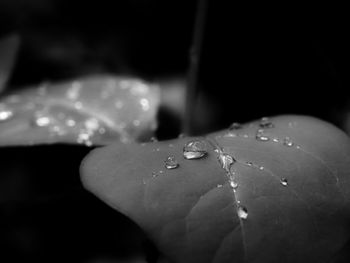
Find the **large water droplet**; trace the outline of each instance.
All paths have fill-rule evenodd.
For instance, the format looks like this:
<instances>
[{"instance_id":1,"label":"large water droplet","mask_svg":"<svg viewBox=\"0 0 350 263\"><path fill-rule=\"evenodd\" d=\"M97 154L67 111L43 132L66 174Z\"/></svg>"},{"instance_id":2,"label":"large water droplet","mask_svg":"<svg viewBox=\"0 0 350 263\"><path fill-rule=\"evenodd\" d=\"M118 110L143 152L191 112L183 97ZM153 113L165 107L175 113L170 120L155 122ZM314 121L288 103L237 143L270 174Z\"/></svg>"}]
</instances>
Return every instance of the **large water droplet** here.
<instances>
[{"instance_id":1,"label":"large water droplet","mask_svg":"<svg viewBox=\"0 0 350 263\"><path fill-rule=\"evenodd\" d=\"M238 213L239 218L243 219L247 219L248 215L248 211L246 207L242 206L238 206L237 215Z\"/></svg>"},{"instance_id":2,"label":"large water droplet","mask_svg":"<svg viewBox=\"0 0 350 263\"><path fill-rule=\"evenodd\" d=\"M289 137L285 137L283 143L283 145L290 147L292 147L294 144Z\"/></svg>"},{"instance_id":3,"label":"large water droplet","mask_svg":"<svg viewBox=\"0 0 350 263\"><path fill-rule=\"evenodd\" d=\"M241 127L243 126L239 123L235 122L233 123L229 126L229 130L235 130L243 128Z\"/></svg>"},{"instance_id":4,"label":"large water droplet","mask_svg":"<svg viewBox=\"0 0 350 263\"><path fill-rule=\"evenodd\" d=\"M179 167L179 163L177 161L174 156L169 156L165 161L165 167L168 169L175 169Z\"/></svg>"},{"instance_id":5,"label":"large water droplet","mask_svg":"<svg viewBox=\"0 0 350 263\"><path fill-rule=\"evenodd\" d=\"M288 182L286 178L281 178L281 180L280 181L283 186L287 186L288 184Z\"/></svg>"},{"instance_id":6,"label":"large water droplet","mask_svg":"<svg viewBox=\"0 0 350 263\"><path fill-rule=\"evenodd\" d=\"M263 117L260 122L259 125L262 128L273 128L274 126L274 124L268 119L270 118L264 117Z\"/></svg>"},{"instance_id":7,"label":"large water droplet","mask_svg":"<svg viewBox=\"0 0 350 263\"><path fill-rule=\"evenodd\" d=\"M225 169L228 173L230 170L230 168L232 164L236 162L236 160L230 155L226 153L221 153L218 158L220 163L221 164L223 169Z\"/></svg>"},{"instance_id":8,"label":"large water droplet","mask_svg":"<svg viewBox=\"0 0 350 263\"><path fill-rule=\"evenodd\" d=\"M11 119L13 116L14 115L12 110L11 110L5 106L0 105L0 122L3 122Z\"/></svg>"},{"instance_id":9,"label":"large water droplet","mask_svg":"<svg viewBox=\"0 0 350 263\"><path fill-rule=\"evenodd\" d=\"M184 146L183 150L183 154L184 158L189 160L194 159L198 159L204 157L207 153L207 151L205 143L202 141L190 141Z\"/></svg>"}]
</instances>

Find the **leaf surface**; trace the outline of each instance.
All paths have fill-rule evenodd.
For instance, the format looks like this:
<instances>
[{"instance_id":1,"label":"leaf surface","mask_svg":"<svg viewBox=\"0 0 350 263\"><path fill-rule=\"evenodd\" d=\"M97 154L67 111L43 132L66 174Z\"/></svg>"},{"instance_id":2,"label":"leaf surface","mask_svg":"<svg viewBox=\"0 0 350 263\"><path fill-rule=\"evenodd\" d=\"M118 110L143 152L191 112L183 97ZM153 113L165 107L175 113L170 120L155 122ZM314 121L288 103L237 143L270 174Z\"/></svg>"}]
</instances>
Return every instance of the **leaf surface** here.
<instances>
[{"instance_id":1,"label":"leaf surface","mask_svg":"<svg viewBox=\"0 0 350 263\"><path fill-rule=\"evenodd\" d=\"M30 88L20 93L7 96L0 101L0 145L6 146L11 145L25 145L55 143L77 143L89 145L104 145L115 141L130 142L151 137L156 127L156 115L160 99L160 92L158 87L137 79L108 76L91 76L73 81L57 84L43 84L38 87Z\"/></svg>"},{"instance_id":2,"label":"leaf surface","mask_svg":"<svg viewBox=\"0 0 350 263\"><path fill-rule=\"evenodd\" d=\"M240 129L223 131L200 138L184 138L168 141L140 145L136 144L123 145L117 144L95 150L85 159L81 168L81 176L85 187L114 208L128 216L143 228L154 241L163 255L171 262L327 262L339 252L349 238L350 192L349 182L350 160L350 142L346 135L328 123L308 117L294 116L283 116L270 119L274 127L260 128L261 122L250 123ZM209 153L203 158L189 161L183 157L183 148L186 143L193 140L201 140L206 146ZM164 162L170 155L178 161L179 166L174 169L166 169ZM224 164L218 160L226 154L233 157L234 163L230 166ZM235 190L231 186L232 179L238 184ZM261 135L266 136L268 140L255 139Z\"/></svg>"}]
</instances>

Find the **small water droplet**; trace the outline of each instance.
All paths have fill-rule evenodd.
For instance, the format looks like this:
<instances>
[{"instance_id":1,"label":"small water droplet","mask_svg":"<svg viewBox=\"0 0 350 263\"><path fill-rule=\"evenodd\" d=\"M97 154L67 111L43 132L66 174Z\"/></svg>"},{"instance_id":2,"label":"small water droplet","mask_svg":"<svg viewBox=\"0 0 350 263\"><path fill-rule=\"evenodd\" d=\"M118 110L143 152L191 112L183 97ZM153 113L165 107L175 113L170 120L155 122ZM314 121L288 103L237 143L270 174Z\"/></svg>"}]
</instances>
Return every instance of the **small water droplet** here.
<instances>
[{"instance_id":1,"label":"small water droplet","mask_svg":"<svg viewBox=\"0 0 350 263\"><path fill-rule=\"evenodd\" d=\"M180 133L178 136L178 138L185 138L186 137L184 133Z\"/></svg>"},{"instance_id":2,"label":"small water droplet","mask_svg":"<svg viewBox=\"0 0 350 263\"><path fill-rule=\"evenodd\" d=\"M238 187L238 183L232 179L230 179L230 185L233 189L237 189Z\"/></svg>"},{"instance_id":3,"label":"small water droplet","mask_svg":"<svg viewBox=\"0 0 350 263\"><path fill-rule=\"evenodd\" d=\"M221 153L218 157L220 163L223 169L225 169L228 173L230 170L231 165L235 163L236 161L232 156L226 153Z\"/></svg>"},{"instance_id":4,"label":"small water droplet","mask_svg":"<svg viewBox=\"0 0 350 263\"><path fill-rule=\"evenodd\" d=\"M13 111L4 106L0 106L0 122L3 122L9 120L14 116Z\"/></svg>"},{"instance_id":5,"label":"small water droplet","mask_svg":"<svg viewBox=\"0 0 350 263\"><path fill-rule=\"evenodd\" d=\"M75 120L73 119L67 119L65 123L66 123L66 125L70 127L74 127L76 124Z\"/></svg>"},{"instance_id":6,"label":"small water droplet","mask_svg":"<svg viewBox=\"0 0 350 263\"><path fill-rule=\"evenodd\" d=\"M241 129L242 128L242 124L235 122L233 123L229 126L229 130L234 130Z\"/></svg>"},{"instance_id":7,"label":"small water droplet","mask_svg":"<svg viewBox=\"0 0 350 263\"><path fill-rule=\"evenodd\" d=\"M253 163L251 162L246 162L246 165L249 166L253 166Z\"/></svg>"},{"instance_id":8,"label":"small water droplet","mask_svg":"<svg viewBox=\"0 0 350 263\"><path fill-rule=\"evenodd\" d=\"M260 122L259 125L262 128L273 128L274 126L274 124L268 119L270 118L264 117L263 117Z\"/></svg>"},{"instance_id":9,"label":"small water droplet","mask_svg":"<svg viewBox=\"0 0 350 263\"><path fill-rule=\"evenodd\" d=\"M219 184L218 183L217 188L220 188L224 186L222 184Z\"/></svg>"},{"instance_id":10,"label":"small water droplet","mask_svg":"<svg viewBox=\"0 0 350 263\"><path fill-rule=\"evenodd\" d=\"M260 165L259 170L264 170L264 168L265 167L261 166Z\"/></svg>"},{"instance_id":11,"label":"small water droplet","mask_svg":"<svg viewBox=\"0 0 350 263\"><path fill-rule=\"evenodd\" d=\"M247 219L248 215L248 211L246 207L242 206L238 206L237 215L238 213L239 218L243 219Z\"/></svg>"},{"instance_id":12,"label":"small water droplet","mask_svg":"<svg viewBox=\"0 0 350 263\"><path fill-rule=\"evenodd\" d=\"M41 117L36 118L35 123L37 126L42 127L48 126L51 122L51 119L49 117L45 116L41 116Z\"/></svg>"},{"instance_id":13,"label":"small water droplet","mask_svg":"<svg viewBox=\"0 0 350 263\"><path fill-rule=\"evenodd\" d=\"M272 141L278 143L279 141L279 139L277 138L273 138Z\"/></svg>"},{"instance_id":14,"label":"small water droplet","mask_svg":"<svg viewBox=\"0 0 350 263\"><path fill-rule=\"evenodd\" d=\"M290 147L292 147L294 144L289 137L285 137L283 143L283 145Z\"/></svg>"},{"instance_id":15,"label":"small water droplet","mask_svg":"<svg viewBox=\"0 0 350 263\"><path fill-rule=\"evenodd\" d=\"M184 158L190 160L195 159L199 159L203 157L207 154L207 151L205 143L203 141L199 141L195 140L197 141L191 141L187 143L186 144L183 149L183 154Z\"/></svg>"},{"instance_id":16,"label":"small water droplet","mask_svg":"<svg viewBox=\"0 0 350 263\"><path fill-rule=\"evenodd\" d=\"M158 139L155 137L151 137L150 140L152 142L158 142Z\"/></svg>"},{"instance_id":17,"label":"small water droplet","mask_svg":"<svg viewBox=\"0 0 350 263\"><path fill-rule=\"evenodd\" d=\"M280 181L283 186L287 186L288 184L288 182L286 178L282 178Z\"/></svg>"},{"instance_id":18,"label":"small water droplet","mask_svg":"<svg viewBox=\"0 0 350 263\"><path fill-rule=\"evenodd\" d=\"M141 100L140 98L140 103L143 111L148 111L150 108L150 106L149 102L146 98L142 98Z\"/></svg>"},{"instance_id":19,"label":"small water droplet","mask_svg":"<svg viewBox=\"0 0 350 263\"><path fill-rule=\"evenodd\" d=\"M175 169L179 167L179 163L177 161L174 156L169 156L165 161L165 167L168 169Z\"/></svg>"},{"instance_id":20,"label":"small water droplet","mask_svg":"<svg viewBox=\"0 0 350 263\"><path fill-rule=\"evenodd\" d=\"M264 130L259 129L257 132L256 136L256 140L261 141L265 141L263 142L268 141L271 139L269 137L263 134Z\"/></svg>"}]
</instances>

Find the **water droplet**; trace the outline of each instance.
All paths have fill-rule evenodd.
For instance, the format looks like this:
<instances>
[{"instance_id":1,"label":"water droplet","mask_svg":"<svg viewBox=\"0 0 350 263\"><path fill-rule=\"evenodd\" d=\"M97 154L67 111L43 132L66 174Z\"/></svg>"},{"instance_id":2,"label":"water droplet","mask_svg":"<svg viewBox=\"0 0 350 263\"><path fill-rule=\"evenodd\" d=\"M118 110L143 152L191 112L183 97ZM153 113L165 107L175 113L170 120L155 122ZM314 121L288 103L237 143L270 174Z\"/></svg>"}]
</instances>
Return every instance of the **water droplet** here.
<instances>
[{"instance_id":1,"label":"water droplet","mask_svg":"<svg viewBox=\"0 0 350 263\"><path fill-rule=\"evenodd\" d=\"M40 116L42 117L38 117L35 121L35 124L40 127L44 127L49 125L51 122L50 118L46 116Z\"/></svg>"},{"instance_id":2,"label":"water droplet","mask_svg":"<svg viewBox=\"0 0 350 263\"><path fill-rule=\"evenodd\" d=\"M190 141L184 146L183 150L183 154L184 158L190 160L195 159L199 159L203 157L207 154L207 151L205 143L202 141Z\"/></svg>"},{"instance_id":3,"label":"water droplet","mask_svg":"<svg viewBox=\"0 0 350 263\"><path fill-rule=\"evenodd\" d=\"M74 119L67 119L65 122L67 126L72 127L73 127L77 124L76 123Z\"/></svg>"},{"instance_id":4,"label":"water droplet","mask_svg":"<svg viewBox=\"0 0 350 263\"><path fill-rule=\"evenodd\" d=\"M238 206L237 215L238 213L239 218L243 219L247 219L248 215L248 211L246 207L242 206Z\"/></svg>"},{"instance_id":5,"label":"water droplet","mask_svg":"<svg viewBox=\"0 0 350 263\"><path fill-rule=\"evenodd\" d=\"M13 116L14 115L12 110L9 109L5 106L0 105L0 122L3 122L11 119Z\"/></svg>"},{"instance_id":6,"label":"water droplet","mask_svg":"<svg viewBox=\"0 0 350 263\"><path fill-rule=\"evenodd\" d=\"M146 98L142 98L141 100L140 98L140 103L143 111L148 111L150 108L150 106L149 102Z\"/></svg>"},{"instance_id":7,"label":"water droplet","mask_svg":"<svg viewBox=\"0 0 350 263\"><path fill-rule=\"evenodd\" d=\"M268 119L270 118L265 117L263 118L262 118L259 124L260 127L263 128L273 128L274 126L274 124Z\"/></svg>"},{"instance_id":8,"label":"water droplet","mask_svg":"<svg viewBox=\"0 0 350 263\"><path fill-rule=\"evenodd\" d=\"M270 138L262 133L265 131L261 129L260 128L257 132L256 136L256 140L261 141L269 141Z\"/></svg>"},{"instance_id":9,"label":"water droplet","mask_svg":"<svg viewBox=\"0 0 350 263\"><path fill-rule=\"evenodd\" d=\"M133 123L134 126L139 126L140 124L140 120L134 120Z\"/></svg>"},{"instance_id":10,"label":"water droplet","mask_svg":"<svg viewBox=\"0 0 350 263\"><path fill-rule=\"evenodd\" d=\"M237 189L238 187L238 183L232 179L230 179L230 185L233 189Z\"/></svg>"},{"instance_id":11,"label":"water droplet","mask_svg":"<svg viewBox=\"0 0 350 263\"><path fill-rule=\"evenodd\" d=\"M93 118L90 118L86 120L85 123L84 123L87 130L92 132L93 131L97 130L99 127L99 121L97 119Z\"/></svg>"},{"instance_id":12,"label":"water droplet","mask_svg":"<svg viewBox=\"0 0 350 263\"><path fill-rule=\"evenodd\" d=\"M225 169L228 173L230 170L230 168L232 164L236 162L236 160L230 155L226 153L221 153L218 158L220 163L221 164L223 169Z\"/></svg>"},{"instance_id":13,"label":"water droplet","mask_svg":"<svg viewBox=\"0 0 350 263\"><path fill-rule=\"evenodd\" d=\"M179 167L179 165L177 161L174 156L169 156L165 161L165 167L168 169L175 169Z\"/></svg>"},{"instance_id":14,"label":"water droplet","mask_svg":"<svg viewBox=\"0 0 350 263\"><path fill-rule=\"evenodd\" d=\"M277 138L273 138L272 141L278 143L279 141L279 139Z\"/></svg>"},{"instance_id":15,"label":"water droplet","mask_svg":"<svg viewBox=\"0 0 350 263\"><path fill-rule=\"evenodd\" d=\"M233 123L229 126L229 130L235 130L243 128L241 127L243 126L239 123L235 122Z\"/></svg>"},{"instance_id":16,"label":"water droplet","mask_svg":"<svg viewBox=\"0 0 350 263\"><path fill-rule=\"evenodd\" d=\"M264 168L265 167L261 166L260 165L259 170L264 170Z\"/></svg>"},{"instance_id":17,"label":"water droplet","mask_svg":"<svg viewBox=\"0 0 350 263\"><path fill-rule=\"evenodd\" d=\"M253 163L251 162L246 162L246 165L249 166L253 166Z\"/></svg>"},{"instance_id":18,"label":"water droplet","mask_svg":"<svg viewBox=\"0 0 350 263\"><path fill-rule=\"evenodd\" d=\"M283 145L290 147L292 147L294 144L289 137L285 137L283 143Z\"/></svg>"},{"instance_id":19,"label":"water droplet","mask_svg":"<svg viewBox=\"0 0 350 263\"><path fill-rule=\"evenodd\" d=\"M217 188L220 188L224 186L222 184L219 184L218 183Z\"/></svg>"},{"instance_id":20,"label":"water droplet","mask_svg":"<svg viewBox=\"0 0 350 263\"><path fill-rule=\"evenodd\" d=\"M288 182L286 178L282 178L280 181L283 186L287 186L288 184Z\"/></svg>"}]
</instances>

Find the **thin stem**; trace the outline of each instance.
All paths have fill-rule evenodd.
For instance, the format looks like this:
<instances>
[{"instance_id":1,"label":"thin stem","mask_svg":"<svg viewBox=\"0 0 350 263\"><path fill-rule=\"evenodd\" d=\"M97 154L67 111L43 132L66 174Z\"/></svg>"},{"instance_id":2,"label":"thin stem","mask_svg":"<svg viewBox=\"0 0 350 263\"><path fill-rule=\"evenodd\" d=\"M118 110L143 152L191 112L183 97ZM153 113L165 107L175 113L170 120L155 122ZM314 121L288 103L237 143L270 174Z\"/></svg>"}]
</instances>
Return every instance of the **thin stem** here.
<instances>
[{"instance_id":1,"label":"thin stem","mask_svg":"<svg viewBox=\"0 0 350 263\"><path fill-rule=\"evenodd\" d=\"M188 135L191 135L194 131L193 123L195 116L195 111L196 99L198 91L198 75L200 58L203 39L207 9L208 5L208 0L197 0L197 11L192 44L189 54L189 66L187 83L186 100L184 116L183 120L183 132Z\"/></svg>"}]
</instances>

